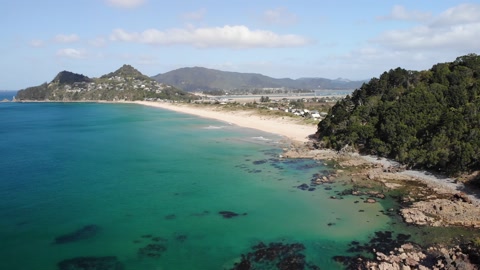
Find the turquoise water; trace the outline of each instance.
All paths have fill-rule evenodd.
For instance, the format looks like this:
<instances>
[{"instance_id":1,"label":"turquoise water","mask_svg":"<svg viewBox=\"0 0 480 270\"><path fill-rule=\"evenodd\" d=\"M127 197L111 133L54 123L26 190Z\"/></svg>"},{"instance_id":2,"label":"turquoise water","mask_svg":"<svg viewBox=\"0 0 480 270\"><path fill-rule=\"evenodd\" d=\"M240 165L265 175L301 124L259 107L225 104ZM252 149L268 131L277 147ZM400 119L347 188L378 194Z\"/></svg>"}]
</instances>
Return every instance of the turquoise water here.
<instances>
[{"instance_id":1,"label":"turquoise water","mask_svg":"<svg viewBox=\"0 0 480 270\"><path fill-rule=\"evenodd\" d=\"M374 232L388 228L388 217L377 213L384 208L379 204L354 203L355 198L333 200L329 197L345 187L339 186L325 191L322 186L313 191L304 191L294 188L303 183L309 183L312 175L330 169L312 160L282 160L278 158L284 145L280 137L259 131L241 128L217 121L131 104L2 103L0 109L0 269L57 269L57 263L66 259L85 256L116 256L126 269L229 269L259 241L305 244L307 261L326 269L341 269L340 265L332 260L331 256L344 254L347 245L351 240L363 241ZM56 238L76 231L91 223L100 229L93 234L69 243L54 244ZM160 242L164 248L156 257L142 256L142 248ZM228 219L221 216L218 211L232 211L240 215Z\"/></svg>"}]
</instances>

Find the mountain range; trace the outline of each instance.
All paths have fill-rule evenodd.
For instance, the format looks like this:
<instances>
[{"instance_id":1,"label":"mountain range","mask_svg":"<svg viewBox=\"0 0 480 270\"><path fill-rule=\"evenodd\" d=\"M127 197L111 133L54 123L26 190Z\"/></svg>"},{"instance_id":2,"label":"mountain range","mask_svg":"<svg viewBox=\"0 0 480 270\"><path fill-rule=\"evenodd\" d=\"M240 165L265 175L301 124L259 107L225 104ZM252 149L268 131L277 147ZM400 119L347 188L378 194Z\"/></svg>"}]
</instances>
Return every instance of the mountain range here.
<instances>
[{"instance_id":1,"label":"mountain range","mask_svg":"<svg viewBox=\"0 0 480 270\"><path fill-rule=\"evenodd\" d=\"M249 73L231 72L223 71L201 67L186 67L153 76L156 81L174 86L185 91L224 90L233 90L237 89L244 90L264 88L276 88L299 89L315 90L316 89L333 89L338 90L359 88L367 80L357 81L352 81L340 78L334 80L323 78L301 78L297 79L283 78L278 79L255 73Z\"/></svg>"}]
</instances>

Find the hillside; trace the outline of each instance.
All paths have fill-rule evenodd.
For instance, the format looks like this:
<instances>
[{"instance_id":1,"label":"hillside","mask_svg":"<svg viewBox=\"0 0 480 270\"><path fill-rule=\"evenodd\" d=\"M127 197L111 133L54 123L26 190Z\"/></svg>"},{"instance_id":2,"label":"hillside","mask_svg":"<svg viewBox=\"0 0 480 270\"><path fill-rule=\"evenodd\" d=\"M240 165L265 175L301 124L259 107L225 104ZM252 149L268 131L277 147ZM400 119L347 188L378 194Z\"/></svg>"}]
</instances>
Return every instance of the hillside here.
<instances>
[{"instance_id":1,"label":"hillside","mask_svg":"<svg viewBox=\"0 0 480 270\"><path fill-rule=\"evenodd\" d=\"M190 67L175 70L162 74L151 77L157 81L172 85L185 91L214 90L254 89L261 88L274 88L301 89L354 89L360 87L364 81L350 81L341 79L333 80L321 78L303 78L295 80L287 78L279 79L272 78L264 75L253 73L228 72L200 67Z\"/></svg>"},{"instance_id":2,"label":"hillside","mask_svg":"<svg viewBox=\"0 0 480 270\"><path fill-rule=\"evenodd\" d=\"M430 70L420 71L409 71L399 68L385 72L378 78L374 78L352 93L352 95L337 103L330 111L327 117L319 123L317 135L324 145L331 148L340 149L347 145L352 146L362 152L392 158L412 168L422 168L454 175L459 173L480 170L480 56L472 54L459 57L453 62L436 64Z\"/></svg>"},{"instance_id":3,"label":"hillside","mask_svg":"<svg viewBox=\"0 0 480 270\"><path fill-rule=\"evenodd\" d=\"M109 101L120 100L142 100L146 98L155 98L177 100L195 99L197 97L168 85L159 83L140 72L131 66L125 65L115 71L94 79L83 75L65 71L60 72L51 82L21 90L17 93L16 100L32 100L75 101L105 100Z\"/></svg>"}]
</instances>

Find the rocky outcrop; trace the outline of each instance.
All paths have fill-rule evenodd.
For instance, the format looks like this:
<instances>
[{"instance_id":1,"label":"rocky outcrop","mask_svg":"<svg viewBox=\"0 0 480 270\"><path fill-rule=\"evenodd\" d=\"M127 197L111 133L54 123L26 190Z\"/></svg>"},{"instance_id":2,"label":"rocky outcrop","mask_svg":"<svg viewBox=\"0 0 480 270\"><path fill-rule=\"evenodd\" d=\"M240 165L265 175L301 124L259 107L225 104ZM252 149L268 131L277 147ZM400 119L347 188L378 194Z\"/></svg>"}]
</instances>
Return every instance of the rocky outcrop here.
<instances>
[{"instance_id":1,"label":"rocky outcrop","mask_svg":"<svg viewBox=\"0 0 480 270\"><path fill-rule=\"evenodd\" d=\"M470 202L469 198L461 194L454 194L451 199L436 199L428 201L419 201L414 203L409 207L400 210L401 214L406 222L408 223L420 225L439 226L463 226L480 228L480 208Z\"/></svg>"},{"instance_id":2,"label":"rocky outcrop","mask_svg":"<svg viewBox=\"0 0 480 270\"><path fill-rule=\"evenodd\" d=\"M412 269L427 270L432 269L436 270L445 269L456 269L471 270L478 269L477 266L470 262L468 255L464 254L460 248L460 247L447 248L443 247L430 247L424 253L417 247L408 243L386 254L377 251L375 260L364 262L365 269L378 270L408 270Z\"/></svg>"}]
</instances>

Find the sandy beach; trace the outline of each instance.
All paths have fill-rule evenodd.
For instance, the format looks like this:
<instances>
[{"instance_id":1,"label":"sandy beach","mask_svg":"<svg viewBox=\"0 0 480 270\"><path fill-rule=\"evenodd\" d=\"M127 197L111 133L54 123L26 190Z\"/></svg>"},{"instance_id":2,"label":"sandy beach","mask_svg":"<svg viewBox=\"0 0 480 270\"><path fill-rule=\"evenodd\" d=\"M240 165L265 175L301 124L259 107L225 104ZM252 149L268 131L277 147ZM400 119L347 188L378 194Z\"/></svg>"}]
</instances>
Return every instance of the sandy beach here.
<instances>
[{"instance_id":1,"label":"sandy beach","mask_svg":"<svg viewBox=\"0 0 480 270\"><path fill-rule=\"evenodd\" d=\"M304 142L308 141L309 136L315 133L317 129L317 125L309 125L297 123L296 124L295 119L275 117L261 116L252 111L245 110L239 111L227 111L220 108L216 109L212 108L204 108L185 104L161 102L141 101L136 101L133 103L137 104L165 109L174 111L222 121L243 127L255 129L279 135L298 142Z\"/></svg>"}]
</instances>

